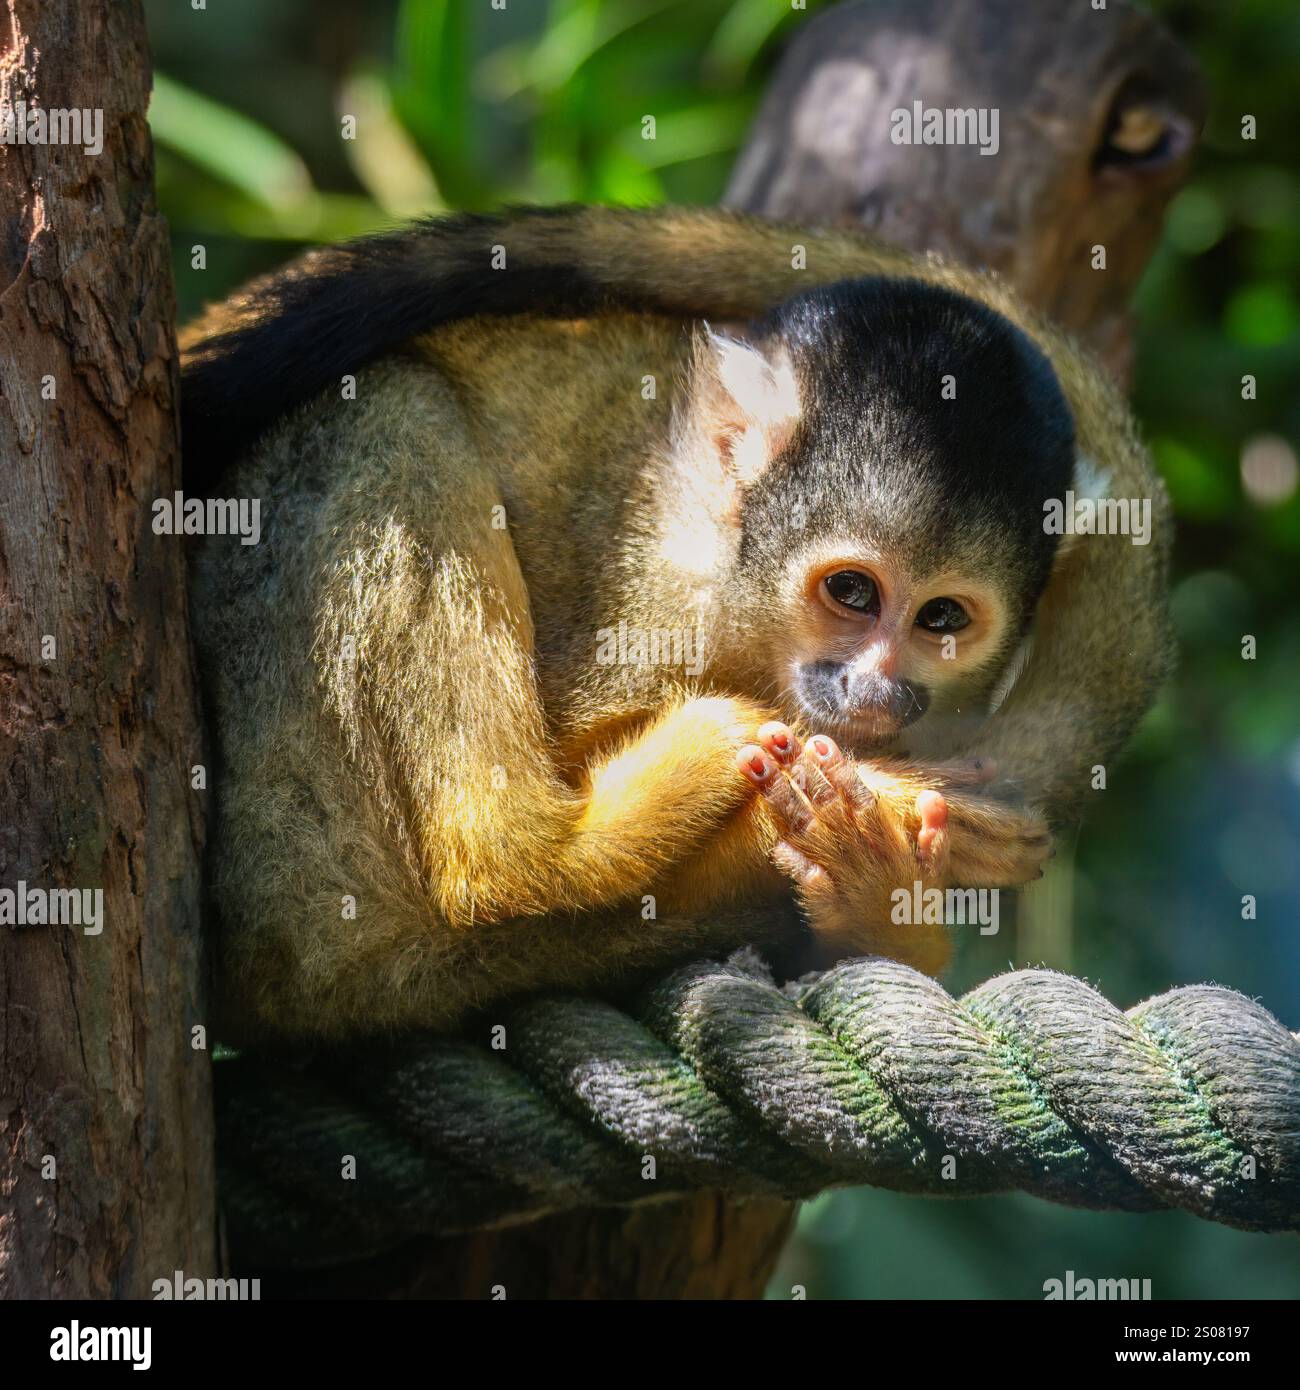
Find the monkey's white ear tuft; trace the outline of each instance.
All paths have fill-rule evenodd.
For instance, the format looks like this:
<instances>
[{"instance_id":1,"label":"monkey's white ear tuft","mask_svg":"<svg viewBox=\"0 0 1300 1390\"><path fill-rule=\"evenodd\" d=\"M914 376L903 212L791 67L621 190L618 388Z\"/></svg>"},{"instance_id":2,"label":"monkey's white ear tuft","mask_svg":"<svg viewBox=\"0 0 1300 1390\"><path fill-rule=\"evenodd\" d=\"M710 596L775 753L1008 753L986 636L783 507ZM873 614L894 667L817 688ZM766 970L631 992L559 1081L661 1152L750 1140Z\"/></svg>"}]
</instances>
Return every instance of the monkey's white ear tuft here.
<instances>
[{"instance_id":1,"label":"monkey's white ear tuft","mask_svg":"<svg viewBox=\"0 0 1300 1390\"><path fill-rule=\"evenodd\" d=\"M1076 453L1071 489L1074 503L1086 499L1096 503L1110 496L1112 475L1087 454ZM1060 536L1057 553L1057 563L1073 550L1081 536L1071 528Z\"/></svg>"},{"instance_id":2,"label":"monkey's white ear tuft","mask_svg":"<svg viewBox=\"0 0 1300 1390\"><path fill-rule=\"evenodd\" d=\"M1099 466L1095 460L1080 452L1076 456L1072 486L1076 498L1088 498L1098 502L1110 495L1111 476L1109 472Z\"/></svg>"},{"instance_id":3,"label":"monkey's white ear tuft","mask_svg":"<svg viewBox=\"0 0 1300 1390\"><path fill-rule=\"evenodd\" d=\"M746 423L768 429L794 419L799 411L798 389L788 355L782 350L777 358L771 359L751 344L708 330L708 344L712 351L719 383L745 418Z\"/></svg>"},{"instance_id":4,"label":"monkey's white ear tuft","mask_svg":"<svg viewBox=\"0 0 1300 1390\"><path fill-rule=\"evenodd\" d=\"M799 391L792 364L784 349L772 358L751 344L713 331L705 325L704 362L700 364L706 380L701 383L700 405L707 418L701 421L735 476L740 482L754 479L785 444L799 416Z\"/></svg>"}]
</instances>

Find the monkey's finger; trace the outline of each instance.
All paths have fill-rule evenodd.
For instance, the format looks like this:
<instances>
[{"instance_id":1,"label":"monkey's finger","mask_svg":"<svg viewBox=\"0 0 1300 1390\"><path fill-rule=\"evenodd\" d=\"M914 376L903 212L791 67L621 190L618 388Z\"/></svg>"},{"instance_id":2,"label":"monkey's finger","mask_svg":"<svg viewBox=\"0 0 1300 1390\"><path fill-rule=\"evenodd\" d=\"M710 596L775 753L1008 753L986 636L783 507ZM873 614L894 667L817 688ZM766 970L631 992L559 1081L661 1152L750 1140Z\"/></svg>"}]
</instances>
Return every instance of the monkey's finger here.
<instances>
[{"instance_id":1,"label":"monkey's finger","mask_svg":"<svg viewBox=\"0 0 1300 1390\"><path fill-rule=\"evenodd\" d=\"M948 875L949 880L963 887L1014 887L1041 877L1044 862L1051 854L1051 838L1038 834L997 837L991 836L981 837L958 831L954 836Z\"/></svg>"},{"instance_id":2,"label":"monkey's finger","mask_svg":"<svg viewBox=\"0 0 1300 1390\"><path fill-rule=\"evenodd\" d=\"M802 752L802 746L796 734L784 722L772 721L761 726L757 732L757 742L769 752L777 762L783 765L790 765L799 758Z\"/></svg>"},{"instance_id":3,"label":"monkey's finger","mask_svg":"<svg viewBox=\"0 0 1300 1390\"><path fill-rule=\"evenodd\" d=\"M1050 838L1050 831L1044 818L1032 809L1013 806L982 796L957 795L949 800L954 825L958 825L982 837L1005 837Z\"/></svg>"},{"instance_id":4,"label":"monkey's finger","mask_svg":"<svg viewBox=\"0 0 1300 1390\"><path fill-rule=\"evenodd\" d=\"M737 764L743 775L761 791L778 822L787 834L798 835L807 830L814 820L813 810L804 796L781 771L770 755L755 745L748 745L738 753Z\"/></svg>"},{"instance_id":5,"label":"monkey's finger","mask_svg":"<svg viewBox=\"0 0 1300 1390\"><path fill-rule=\"evenodd\" d=\"M869 811L875 804L875 794L862 780L854 763L844 755L834 740L823 734L818 734L809 739L808 752L815 765L832 785L845 799L854 811Z\"/></svg>"},{"instance_id":6,"label":"monkey's finger","mask_svg":"<svg viewBox=\"0 0 1300 1390\"><path fill-rule=\"evenodd\" d=\"M741 773L753 784L760 787L776 775L778 769L773 759L761 748L753 744L747 744L738 751L737 758L737 766Z\"/></svg>"},{"instance_id":7,"label":"monkey's finger","mask_svg":"<svg viewBox=\"0 0 1300 1390\"><path fill-rule=\"evenodd\" d=\"M953 834L949 862L949 877L961 886L982 887L999 886L1012 887L1041 877L1048 850L1039 842L1009 841L971 844L959 834Z\"/></svg>"},{"instance_id":8,"label":"monkey's finger","mask_svg":"<svg viewBox=\"0 0 1300 1390\"><path fill-rule=\"evenodd\" d=\"M773 862L786 873L805 891L828 887L831 880L826 869L812 860L792 845L783 840L778 842L772 852Z\"/></svg>"},{"instance_id":9,"label":"monkey's finger","mask_svg":"<svg viewBox=\"0 0 1300 1390\"><path fill-rule=\"evenodd\" d=\"M980 889L1014 889L1022 887L1043 877L1042 868L1031 862L1021 863L1002 857L983 857L976 861L952 853L944 876L950 886Z\"/></svg>"},{"instance_id":10,"label":"monkey's finger","mask_svg":"<svg viewBox=\"0 0 1300 1390\"><path fill-rule=\"evenodd\" d=\"M844 756L835 741L825 734L816 734L810 739L808 747L810 755L825 769L830 769L842 761Z\"/></svg>"},{"instance_id":11,"label":"monkey's finger","mask_svg":"<svg viewBox=\"0 0 1300 1390\"><path fill-rule=\"evenodd\" d=\"M841 794L822 772L815 757L805 748L799 760L789 771L790 778L808 798L812 805L820 810L839 800Z\"/></svg>"},{"instance_id":12,"label":"monkey's finger","mask_svg":"<svg viewBox=\"0 0 1300 1390\"><path fill-rule=\"evenodd\" d=\"M1038 874L1022 871L1040 869L1053 850L1053 840L1044 828L1031 826L982 831L968 826L956 826L954 837L954 853L959 859L1016 866L1021 872L1019 882Z\"/></svg>"}]
</instances>

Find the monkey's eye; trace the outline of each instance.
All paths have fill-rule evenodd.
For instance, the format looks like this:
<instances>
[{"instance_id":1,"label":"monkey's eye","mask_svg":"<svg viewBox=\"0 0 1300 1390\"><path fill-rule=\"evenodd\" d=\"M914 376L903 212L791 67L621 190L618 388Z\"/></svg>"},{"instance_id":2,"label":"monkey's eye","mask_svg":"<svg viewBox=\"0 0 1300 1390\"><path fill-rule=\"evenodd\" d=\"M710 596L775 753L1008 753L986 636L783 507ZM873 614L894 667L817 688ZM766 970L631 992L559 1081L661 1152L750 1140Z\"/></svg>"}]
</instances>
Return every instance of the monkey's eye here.
<instances>
[{"instance_id":1,"label":"monkey's eye","mask_svg":"<svg viewBox=\"0 0 1300 1390\"><path fill-rule=\"evenodd\" d=\"M958 631L968 626L971 620L962 606L953 599L942 597L927 602L919 611L916 618L916 625L928 631L939 633L949 633Z\"/></svg>"},{"instance_id":2,"label":"monkey's eye","mask_svg":"<svg viewBox=\"0 0 1300 1390\"><path fill-rule=\"evenodd\" d=\"M880 610L879 592L875 582L867 575L851 569L830 574L823 581L827 594L838 604L856 612L878 614Z\"/></svg>"}]
</instances>

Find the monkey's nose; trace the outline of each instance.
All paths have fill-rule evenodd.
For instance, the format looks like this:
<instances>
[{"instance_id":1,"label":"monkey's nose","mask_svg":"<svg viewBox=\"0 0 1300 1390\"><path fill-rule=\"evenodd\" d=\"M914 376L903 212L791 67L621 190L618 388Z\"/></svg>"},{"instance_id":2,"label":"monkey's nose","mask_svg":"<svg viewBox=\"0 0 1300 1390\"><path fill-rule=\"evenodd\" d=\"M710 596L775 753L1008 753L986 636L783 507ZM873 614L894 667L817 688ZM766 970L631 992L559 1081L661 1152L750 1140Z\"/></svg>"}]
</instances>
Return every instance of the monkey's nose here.
<instances>
[{"instance_id":1,"label":"monkey's nose","mask_svg":"<svg viewBox=\"0 0 1300 1390\"><path fill-rule=\"evenodd\" d=\"M920 718L928 709L930 698L928 689L906 680L889 678L874 670L854 682L849 693L849 704L860 716L891 724L898 731Z\"/></svg>"}]
</instances>

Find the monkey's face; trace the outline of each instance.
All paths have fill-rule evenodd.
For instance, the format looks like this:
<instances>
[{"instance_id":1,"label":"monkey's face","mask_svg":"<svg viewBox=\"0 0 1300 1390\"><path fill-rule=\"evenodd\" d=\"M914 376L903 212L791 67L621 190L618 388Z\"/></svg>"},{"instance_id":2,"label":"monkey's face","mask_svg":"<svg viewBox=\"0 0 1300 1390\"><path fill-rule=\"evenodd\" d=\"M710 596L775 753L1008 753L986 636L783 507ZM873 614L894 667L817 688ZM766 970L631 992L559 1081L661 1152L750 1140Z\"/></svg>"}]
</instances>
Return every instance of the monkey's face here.
<instances>
[{"instance_id":1,"label":"monkey's face","mask_svg":"<svg viewBox=\"0 0 1300 1390\"><path fill-rule=\"evenodd\" d=\"M721 467L734 481L739 536L730 617L768 657L767 677L784 693L790 714L854 747L928 754L985 718L1014 675L1013 655L1019 652L1054 562L1057 540L1043 527L1044 503L1069 487L1074 465L1074 431L1069 409L1048 360L1019 329L975 300L914 282L877 278L824 287L795 296L750 330L751 344L713 340L712 396L701 438L716 440Z\"/></svg>"},{"instance_id":2,"label":"monkey's face","mask_svg":"<svg viewBox=\"0 0 1300 1390\"><path fill-rule=\"evenodd\" d=\"M978 720L986 716L990 692L1002 671L1021 620L997 585L976 571L950 567L937 570L908 566L898 554L885 555L865 545L827 541L795 554L786 566L781 595L788 645L778 653L775 676L793 714L856 749L929 744L938 724L950 724L954 718Z\"/></svg>"}]
</instances>

